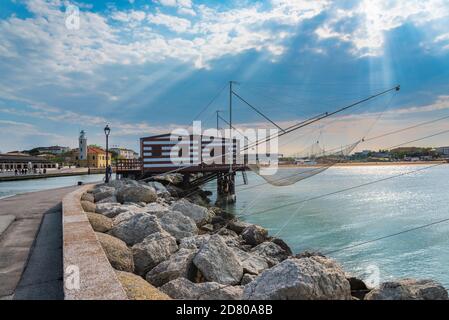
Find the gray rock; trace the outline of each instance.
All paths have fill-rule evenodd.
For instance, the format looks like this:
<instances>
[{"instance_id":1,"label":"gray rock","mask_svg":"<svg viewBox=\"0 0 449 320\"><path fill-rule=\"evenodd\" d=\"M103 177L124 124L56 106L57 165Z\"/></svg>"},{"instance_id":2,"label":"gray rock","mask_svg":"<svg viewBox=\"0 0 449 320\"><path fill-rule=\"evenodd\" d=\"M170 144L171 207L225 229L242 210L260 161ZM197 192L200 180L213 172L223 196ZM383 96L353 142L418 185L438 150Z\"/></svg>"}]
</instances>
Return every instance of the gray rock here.
<instances>
[{"instance_id":1,"label":"gray rock","mask_svg":"<svg viewBox=\"0 0 449 320\"><path fill-rule=\"evenodd\" d=\"M271 241L272 242L276 244L280 247L281 247L290 257L293 253L290 247L289 247L285 241L279 238L272 238Z\"/></svg>"},{"instance_id":2,"label":"gray rock","mask_svg":"<svg viewBox=\"0 0 449 320\"><path fill-rule=\"evenodd\" d=\"M153 203L150 203L145 206L146 212L154 214L157 212L165 212L169 211L169 206L165 204L156 202L151 202Z\"/></svg>"},{"instance_id":3,"label":"gray rock","mask_svg":"<svg viewBox=\"0 0 449 320\"><path fill-rule=\"evenodd\" d=\"M209 240L203 244L193 261L195 265L201 272L204 277L209 281L233 285L239 283L243 274L243 268L238 258L233 251L226 244L220 235L212 235Z\"/></svg>"},{"instance_id":4,"label":"gray rock","mask_svg":"<svg viewBox=\"0 0 449 320\"><path fill-rule=\"evenodd\" d=\"M97 204L102 203L117 203L117 199L115 195L108 197L96 202Z\"/></svg>"},{"instance_id":5,"label":"gray rock","mask_svg":"<svg viewBox=\"0 0 449 320\"><path fill-rule=\"evenodd\" d=\"M169 196L170 194L166 187L161 183L156 181L150 181L152 182L148 182L148 185L155 189L156 192L158 196L163 196L161 197Z\"/></svg>"},{"instance_id":6,"label":"gray rock","mask_svg":"<svg viewBox=\"0 0 449 320\"><path fill-rule=\"evenodd\" d=\"M107 186L117 189L125 185L126 183L126 181L124 180L110 180L108 184L107 185Z\"/></svg>"},{"instance_id":7,"label":"gray rock","mask_svg":"<svg viewBox=\"0 0 449 320\"><path fill-rule=\"evenodd\" d=\"M179 248L194 249L198 249L202 247L210 238L210 235L206 234L202 234L204 235L199 235L183 238L180 242Z\"/></svg>"},{"instance_id":8,"label":"gray rock","mask_svg":"<svg viewBox=\"0 0 449 320\"><path fill-rule=\"evenodd\" d=\"M94 195L94 198L96 194L111 191L109 192L114 192L116 189L114 187L103 184L96 187L92 190L92 194Z\"/></svg>"},{"instance_id":9,"label":"gray rock","mask_svg":"<svg viewBox=\"0 0 449 320\"><path fill-rule=\"evenodd\" d=\"M95 193L94 192L94 196L95 202L98 202L104 199L109 198L115 197L115 192L116 192L114 188L111 188L111 189Z\"/></svg>"},{"instance_id":10,"label":"gray rock","mask_svg":"<svg viewBox=\"0 0 449 320\"><path fill-rule=\"evenodd\" d=\"M213 232L214 228L212 224L206 224L200 227L202 228L199 228L203 231L208 232Z\"/></svg>"},{"instance_id":11,"label":"gray rock","mask_svg":"<svg viewBox=\"0 0 449 320\"><path fill-rule=\"evenodd\" d=\"M130 208L128 209L130 210L121 213L114 217L113 219L114 225L117 225L122 222L125 221L138 214L144 213L148 213L147 212L143 212L137 208L136 209Z\"/></svg>"},{"instance_id":12,"label":"gray rock","mask_svg":"<svg viewBox=\"0 0 449 320\"><path fill-rule=\"evenodd\" d=\"M155 233L164 231L163 230L156 216L143 213L139 213L113 227L108 233L124 241L129 245L133 245L142 241L148 236Z\"/></svg>"},{"instance_id":13,"label":"gray rock","mask_svg":"<svg viewBox=\"0 0 449 320\"><path fill-rule=\"evenodd\" d=\"M265 259L270 267L271 267L279 263L288 258L288 253L279 246L272 242L267 241L260 244L255 247L251 250L251 252Z\"/></svg>"},{"instance_id":14,"label":"gray rock","mask_svg":"<svg viewBox=\"0 0 449 320\"><path fill-rule=\"evenodd\" d=\"M193 264L193 258L198 250L187 249L181 248L167 259L159 264L146 274L146 280L155 286L159 287L170 281L178 278L183 277L190 280L194 279L196 272L196 268Z\"/></svg>"},{"instance_id":15,"label":"gray rock","mask_svg":"<svg viewBox=\"0 0 449 320\"><path fill-rule=\"evenodd\" d=\"M246 243L250 245L255 246L263 242L267 239L268 234L267 230L257 225L252 225L247 227L242 231L241 236L245 241Z\"/></svg>"},{"instance_id":16,"label":"gray rock","mask_svg":"<svg viewBox=\"0 0 449 320\"><path fill-rule=\"evenodd\" d=\"M95 212L101 214L102 214L110 218L114 217L120 213L127 211L126 209L122 207L119 203L97 203L96 206Z\"/></svg>"},{"instance_id":17,"label":"gray rock","mask_svg":"<svg viewBox=\"0 0 449 320\"><path fill-rule=\"evenodd\" d=\"M155 176L154 175L153 180L158 181L162 181L170 183L174 185L177 185L182 183L183 181L183 175L178 173L175 173L171 174L167 174Z\"/></svg>"},{"instance_id":18,"label":"gray rock","mask_svg":"<svg viewBox=\"0 0 449 320\"><path fill-rule=\"evenodd\" d=\"M241 300L243 290L241 286L227 286L214 282L194 283L184 278L179 278L169 282L161 287L159 289L174 299L191 300Z\"/></svg>"},{"instance_id":19,"label":"gray rock","mask_svg":"<svg viewBox=\"0 0 449 320\"><path fill-rule=\"evenodd\" d=\"M351 300L351 295L350 286L343 271L338 264L332 260L320 257L314 257L310 258L298 259L294 258L285 260L274 267L265 271L250 283L245 286L244 290L243 299L276 300Z\"/></svg>"},{"instance_id":20,"label":"gray rock","mask_svg":"<svg viewBox=\"0 0 449 320\"><path fill-rule=\"evenodd\" d=\"M160 232L154 233L145 238L142 242L135 244L132 248L136 273L140 275L144 275L153 268L170 257L170 255L177 251L178 247L176 241L176 239L164 231Z\"/></svg>"},{"instance_id":21,"label":"gray rock","mask_svg":"<svg viewBox=\"0 0 449 320\"><path fill-rule=\"evenodd\" d=\"M237 220L233 220L228 222L228 227L231 231L232 230L238 234L241 234L245 228L246 228L252 225L251 224L243 221Z\"/></svg>"},{"instance_id":22,"label":"gray rock","mask_svg":"<svg viewBox=\"0 0 449 320\"><path fill-rule=\"evenodd\" d=\"M249 253L242 250L236 247L232 248L234 252L239 259L243 268L244 273L249 273L255 275L257 275L269 267L267 261L263 258L253 253Z\"/></svg>"},{"instance_id":23,"label":"gray rock","mask_svg":"<svg viewBox=\"0 0 449 320\"><path fill-rule=\"evenodd\" d=\"M382 283L379 287L371 291L365 296L365 300L448 300L448 291L439 283L432 280L403 279L403 280Z\"/></svg>"},{"instance_id":24,"label":"gray rock","mask_svg":"<svg viewBox=\"0 0 449 320\"><path fill-rule=\"evenodd\" d=\"M160 216L159 221L163 229L169 233L173 236L178 240L196 235L198 233L198 229L194 221L190 218L177 211L169 211L165 212Z\"/></svg>"},{"instance_id":25,"label":"gray rock","mask_svg":"<svg viewBox=\"0 0 449 320\"><path fill-rule=\"evenodd\" d=\"M248 284L253 281L253 280L257 278L257 276L253 274L251 274L245 273L242 278L241 283L242 286L244 286Z\"/></svg>"},{"instance_id":26,"label":"gray rock","mask_svg":"<svg viewBox=\"0 0 449 320\"><path fill-rule=\"evenodd\" d=\"M128 185L118 189L116 195L119 203L132 202L143 202L147 203L157 201L157 196L155 190L151 187L146 185L128 186Z\"/></svg>"},{"instance_id":27,"label":"gray rock","mask_svg":"<svg viewBox=\"0 0 449 320\"><path fill-rule=\"evenodd\" d=\"M173 211L178 211L194 220L198 227L207 223L208 223L211 217L210 212L205 208L192 203L185 199L182 199L175 202L170 206Z\"/></svg>"}]
</instances>

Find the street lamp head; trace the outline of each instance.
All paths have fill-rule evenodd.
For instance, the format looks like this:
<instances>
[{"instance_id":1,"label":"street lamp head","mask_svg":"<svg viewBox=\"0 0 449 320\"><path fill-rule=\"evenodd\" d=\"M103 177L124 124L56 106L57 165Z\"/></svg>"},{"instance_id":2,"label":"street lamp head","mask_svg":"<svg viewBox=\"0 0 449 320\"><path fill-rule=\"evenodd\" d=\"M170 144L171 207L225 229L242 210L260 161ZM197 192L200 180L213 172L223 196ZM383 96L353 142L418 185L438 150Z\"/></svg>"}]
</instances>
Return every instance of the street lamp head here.
<instances>
[{"instance_id":1,"label":"street lamp head","mask_svg":"<svg viewBox=\"0 0 449 320\"><path fill-rule=\"evenodd\" d=\"M108 136L110 134L111 128L110 130L109 125L105 125L107 126L104 128L105 135Z\"/></svg>"}]
</instances>

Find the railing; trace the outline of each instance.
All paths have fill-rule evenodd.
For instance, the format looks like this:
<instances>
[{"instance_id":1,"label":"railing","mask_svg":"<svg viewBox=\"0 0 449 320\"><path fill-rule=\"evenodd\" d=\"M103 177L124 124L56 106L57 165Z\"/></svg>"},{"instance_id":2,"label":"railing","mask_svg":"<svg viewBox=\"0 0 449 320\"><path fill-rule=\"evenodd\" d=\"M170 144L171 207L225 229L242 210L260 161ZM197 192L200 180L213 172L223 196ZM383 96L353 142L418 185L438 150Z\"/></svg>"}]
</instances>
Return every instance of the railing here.
<instances>
[{"instance_id":1,"label":"railing","mask_svg":"<svg viewBox=\"0 0 449 320\"><path fill-rule=\"evenodd\" d=\"M142 161L139 159L117 159L115 162L116 171L117 173L131 171L137 171L142 169Z\"/></svg>"}]
</instances>

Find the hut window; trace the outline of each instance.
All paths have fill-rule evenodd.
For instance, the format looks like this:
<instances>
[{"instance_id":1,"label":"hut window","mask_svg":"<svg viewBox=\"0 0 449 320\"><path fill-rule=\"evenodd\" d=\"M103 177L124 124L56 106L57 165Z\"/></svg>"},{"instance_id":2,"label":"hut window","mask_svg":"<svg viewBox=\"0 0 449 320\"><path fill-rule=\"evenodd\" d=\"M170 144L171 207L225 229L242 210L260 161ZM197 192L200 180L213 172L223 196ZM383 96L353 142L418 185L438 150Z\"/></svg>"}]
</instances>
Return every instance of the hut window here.
<instances>
[{"instance_id":1,"label":"hut window","mask_svg":"<svg viewBox=\"0 0 449 320\"><path fill-rule=\"evenodd\" d=\"M183 154L182 149L181 147L178 152L178 157L182 157Z\"/></svg>"},{"instance_id":2,"label":"hut window","mask_svg":"<svg viewBox=\"0 0 449 320\"><path fill-rule=\"evenodd\" d=\"M213 157L214 157L215 151L214 153L215 149L213 147L212 150L210 152L210 156Z\"/></svg>"}]
</instances>

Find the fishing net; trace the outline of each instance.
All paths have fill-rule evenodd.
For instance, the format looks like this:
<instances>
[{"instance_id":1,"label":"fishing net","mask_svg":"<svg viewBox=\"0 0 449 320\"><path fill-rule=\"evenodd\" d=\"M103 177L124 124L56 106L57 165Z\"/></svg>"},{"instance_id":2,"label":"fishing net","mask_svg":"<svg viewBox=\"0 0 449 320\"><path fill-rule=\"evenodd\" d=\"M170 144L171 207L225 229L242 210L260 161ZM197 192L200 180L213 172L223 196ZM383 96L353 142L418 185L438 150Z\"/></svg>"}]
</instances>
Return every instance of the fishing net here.
<instances>
[{"instance_id":1,"label":"fishing net","mask_svg":"<svg viewBox=\"0 0 449 320\"><path fill-rule=\"evenodd\" d=\"M263 158L259 157L255 163L248 164L249 168L264 179L268 183L275 186L285 186L292 185L302 180L309 178L326 170L332 166L347 159L349 155L357 146L362 140L356 142L341 148L337 151L335 150L326 151L320 147L319 142L315 143L311 146L300 153L295 154L294 160L286 164L281 163L267 156Z\"/></svg>"}]
</instances>

